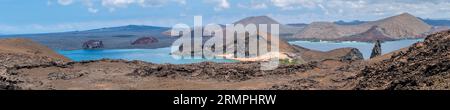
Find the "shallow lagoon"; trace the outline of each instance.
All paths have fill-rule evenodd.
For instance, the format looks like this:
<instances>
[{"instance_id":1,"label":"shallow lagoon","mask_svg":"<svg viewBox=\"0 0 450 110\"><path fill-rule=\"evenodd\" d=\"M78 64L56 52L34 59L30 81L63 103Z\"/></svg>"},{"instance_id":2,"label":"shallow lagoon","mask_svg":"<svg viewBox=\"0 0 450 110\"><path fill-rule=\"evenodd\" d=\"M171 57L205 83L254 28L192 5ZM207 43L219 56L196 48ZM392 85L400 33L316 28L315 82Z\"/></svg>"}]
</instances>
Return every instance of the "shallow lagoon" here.
<instances>
[{"instance_id":1,"label":"shallow lagoon","mask_svg":"<svg viewBox=\"0 0 450 110\"><path fill-rule=\"evenodd\" d=\"M97 60L105 58L114 59L136 60L140 60L160 64L168 63L173 64L186 64L202 62L208 61L215 62L237 62L233 60L221 59L175 59L169 54L172 48L168 47L167 48L149 49L119 49L97 50L75 50L65 51L61 50L57 52L75 61L92 60ZM297 45L316 50L327 51L338 48L351 47L358 48L367 60L370 56L374 43L360 42L333 42L323 41L319 42L305 41L292 41L291 44ZM423 39L410 39L406 40L392 41L385 42L381 44L383 54L391 52L408 46L419 41L423 41Z\"/></svg>"}]
</instances>

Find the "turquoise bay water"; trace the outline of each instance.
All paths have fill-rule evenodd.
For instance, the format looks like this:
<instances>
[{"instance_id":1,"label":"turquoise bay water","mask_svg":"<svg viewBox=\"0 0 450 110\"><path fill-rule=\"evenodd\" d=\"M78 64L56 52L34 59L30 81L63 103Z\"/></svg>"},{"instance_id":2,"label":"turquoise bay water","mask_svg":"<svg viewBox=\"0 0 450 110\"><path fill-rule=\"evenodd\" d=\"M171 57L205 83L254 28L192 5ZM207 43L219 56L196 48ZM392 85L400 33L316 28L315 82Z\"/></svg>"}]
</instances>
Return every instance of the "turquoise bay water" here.
<instances>
[{"instance_id":1,"label":"turquoise bay water","mask_svg":"<svg viewBox=\"0 0 450 110\"><path fill-rule=\"evenodd\" d=\"M167 47L168 48L148 49L119 49L97 50L73 50L67 51L61 50L57 52L75 61L92 60L97 60L105 58L113 59L136 60L140 60L160 64L168 63L173 64L186 64L202 62L208 61L215 62L237 62L233 60L221 59L176 59L169 55L171 48ZM334 49L347 47L351 47L358 48L367 60L370 56L374 43L358 42L330 42L324 41L320 42L302 41L292 41L291 44L302 46L311 49L323 51L328 51ZM391 41L385 42L381 44L383 54L391 52L408 46L419 41L423 41L423 39L414 39L412 40L407 40Z\"/></svg>"},{"instance_id":2,"label":"turquoise bay water","mask_svg":"<svg viewBox=\"0 0 450 110\"><path fill-rule=\"evenodd\" d=\"M359 50L363 55L366 60L370 57L373 46L374 48L374 43L360 42L353 42L355 41L347 42L336 42L322 41L318 42L304 41L292 41L294 42L290 42L290 44L298 45L306 48L323 51L327 51L339 48L351 47L359 49ZM423 39L405 39L407 40L389 41L385 42L381 44L382 50L382 54L385 54L402 48L407 47L417 42L425 40Z\"/></svg>"},{"instance_id":3,"label":"turquoise bay water","mask_svg":"<svg viewBox=\"0 0 450 110\"><path fill-rule=\"evenodd\" d=\"M168 63L173 64L186 64L203 62L207 61L214 62L237 62L233 60L221 59L176 59L172 57L172 56L168 54L171 52L171 48L167 47L168 48L148 49L119 49L97 50L71 50L67 51L63 50L57 51L59 53L75 61L93 60L97 60L105 58L112 59L122 59L131 61L132 60L138 60L160 64Z\"/></svg>"}]
</instances>

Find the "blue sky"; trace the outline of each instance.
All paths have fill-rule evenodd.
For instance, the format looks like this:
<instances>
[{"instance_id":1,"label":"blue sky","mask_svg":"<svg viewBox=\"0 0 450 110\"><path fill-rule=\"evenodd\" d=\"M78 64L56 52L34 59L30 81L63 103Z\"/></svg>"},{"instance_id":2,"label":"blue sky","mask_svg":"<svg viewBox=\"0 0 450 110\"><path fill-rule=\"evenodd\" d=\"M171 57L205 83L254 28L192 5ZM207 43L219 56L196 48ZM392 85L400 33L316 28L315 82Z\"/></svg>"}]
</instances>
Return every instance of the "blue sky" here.
<instances>
[{"instance_id":1,"label":"blue sky","mask_svg":"<svg viewBox=\"0 0 450 110\"><path fill-rule=\"evenodd\" d=\"M164 26L169 27L178 23L193 24L193 16L198 15L202 15L204 24L209 23L217 23L222 24L231 23L237 20L250 16L267 15L282 23L309 23L313 21L360 20L374 20L402 13L407 12L422 18L450 19L450 0L0 0L0 34L15 34L56 32L81 30L133 24L138 25L143 25Z\"/></svg>"}]
</instances>

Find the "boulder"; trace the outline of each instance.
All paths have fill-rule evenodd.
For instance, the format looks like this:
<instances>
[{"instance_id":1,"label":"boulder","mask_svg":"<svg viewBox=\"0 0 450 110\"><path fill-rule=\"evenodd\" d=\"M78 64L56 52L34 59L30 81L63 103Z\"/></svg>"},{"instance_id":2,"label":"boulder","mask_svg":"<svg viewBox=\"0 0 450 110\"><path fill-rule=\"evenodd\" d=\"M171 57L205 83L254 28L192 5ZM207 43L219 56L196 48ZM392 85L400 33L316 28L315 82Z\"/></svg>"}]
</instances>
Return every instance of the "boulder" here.
<instances>
[{"instance_id":1,"label":"boulder","mask_svg":"<svg viewBox=\"0 0 450 110\"><path fill-rule=\"evenodd\" d=\"M361 52L356 48L348 48L350 49L344 56L340 57L340 61L352 61L363 60L364 58Z\"/></svg>"},{"instance_id":2,"label":"boulder","mask_svg":"<svg viewBox=\"0 0 450 110\"><path fill-rule=\"evenodd\" d=\"M103 48L104 46L102 41L98 40L90 40L83 43L83 48L86 49L90 49Z\"/></svg>"}]
</instances>

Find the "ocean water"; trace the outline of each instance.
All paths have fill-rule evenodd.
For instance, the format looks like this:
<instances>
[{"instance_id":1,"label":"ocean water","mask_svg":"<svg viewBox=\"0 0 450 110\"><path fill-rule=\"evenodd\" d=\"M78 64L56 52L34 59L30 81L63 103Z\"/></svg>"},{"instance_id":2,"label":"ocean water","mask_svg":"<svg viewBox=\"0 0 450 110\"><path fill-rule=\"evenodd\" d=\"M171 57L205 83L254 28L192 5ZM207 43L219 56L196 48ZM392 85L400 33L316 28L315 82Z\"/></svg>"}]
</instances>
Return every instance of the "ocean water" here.
<instances>
[{"instance_id":1,"label":"ocean water","mask_svg":"<svg viewBox=\"0 0 450 110\"><path fill-rule=\"evenodd\" d=\"M119 49L97 50L62 50L56 51L59 53L69 58L74 61L95 60L104 59L102 58L115 59L122 59L131 61L132 60L138 60L159 64L163 64L167 63L172 64L186 64L203 62L207 61L212 62L237 62L237 61L225 59L203 59L199 58L195 59L177 59L173 57L169 54L171 52L171 48L167 47L168 48L148 49Z\"/></svg>"},{"instance_id":2,"label":"ocean water","mask_svg":"<svg viewBox=\"0 0 450 110\"><path fill-rule=\"evenodd\" d=\"M350 41L346 42L338 42L322 41L318 42L306 41L294 41L292 42L288 42L291 44L298 45L306 48L323 51L328 51L339 48L351 47L356 48L362 53L364 58L367 59L370 57L372 49L373 49L375 43L359 42ZM407 39L405 40L389 41L381 43L382 53L383 54L385 54L402 48L407 47L417 42L425 40L423 39Z\"/></svg>"},{"instance_id":3,"label":"ocean water","mask_svg":"<svg viewBox=\"0 0 450 110\"><path fill-rule=\"evenodd\" d=\"M208 61L213 62L237 62L237 61L225 59L175 59L169 54L172 48L168 47L167 48L149 49L119 49L97 50L71 50L67 51L63 50L56 51L59 53L75 61L92 60L97 60L105 58L113 59L136 60L140 60L153 63L160 64L168 63L173 64L186 64L202 62ZM369 59L374 44L365 42L333 42L323 41L319 42L305 41L292 41L291 44L297 45L316 50L327 51L339 48L350 47L358 48L362 53L365 59ZM389 41L381 44L383 54L391 52L408 46L419 41L423 41L423 39L410 39L408 40Z\"/></svg>"}]
</instances>

